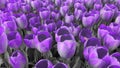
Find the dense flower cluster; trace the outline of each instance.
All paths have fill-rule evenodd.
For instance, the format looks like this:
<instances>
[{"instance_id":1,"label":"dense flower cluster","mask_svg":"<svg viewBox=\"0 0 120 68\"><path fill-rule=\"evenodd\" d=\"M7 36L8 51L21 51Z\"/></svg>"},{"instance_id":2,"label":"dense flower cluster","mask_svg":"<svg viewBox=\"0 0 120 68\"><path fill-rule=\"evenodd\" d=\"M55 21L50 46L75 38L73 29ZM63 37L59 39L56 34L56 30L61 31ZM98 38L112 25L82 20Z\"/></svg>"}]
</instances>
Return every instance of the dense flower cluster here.
<instances>
[{"instance_id":1,"label":"dense flower cluster","mask_svg":"<svg viewBox=\"0 0 120 68\"><path fill-rule=\"evenodd\" d=\"M59 68L120 68L120 49L119 51L120 45L120 0L0 0L0 68L2 67L9 68Z\"/></svg>"}]
</instances>

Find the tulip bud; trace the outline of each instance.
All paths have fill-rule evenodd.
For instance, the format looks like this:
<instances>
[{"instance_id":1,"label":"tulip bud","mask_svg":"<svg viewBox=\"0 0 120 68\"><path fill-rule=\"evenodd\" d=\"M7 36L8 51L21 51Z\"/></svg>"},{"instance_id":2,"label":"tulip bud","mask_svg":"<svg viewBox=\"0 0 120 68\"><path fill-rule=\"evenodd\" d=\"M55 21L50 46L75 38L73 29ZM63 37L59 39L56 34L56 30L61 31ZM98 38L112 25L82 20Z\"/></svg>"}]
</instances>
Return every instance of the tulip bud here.
<instances>
[{"instance_id":1,"label":"tulip bud","mask_svg":"<svg viewBox=\"0 0 120 68\"><path fill-rule=\"evenodd\" d=\"M14 68L25 68L27 61L27 60L25 56L22 52L18 51L14 51L10 57L9 58L9 62L12 66Z\"/></svg>"}]
</instances>

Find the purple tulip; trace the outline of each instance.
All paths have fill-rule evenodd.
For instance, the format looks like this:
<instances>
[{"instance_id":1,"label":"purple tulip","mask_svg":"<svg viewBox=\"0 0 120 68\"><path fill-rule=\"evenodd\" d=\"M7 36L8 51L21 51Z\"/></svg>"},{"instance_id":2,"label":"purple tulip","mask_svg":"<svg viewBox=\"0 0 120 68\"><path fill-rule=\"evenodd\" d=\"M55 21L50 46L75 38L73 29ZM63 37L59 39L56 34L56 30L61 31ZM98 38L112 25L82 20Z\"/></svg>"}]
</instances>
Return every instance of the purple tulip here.
<instances>
[{"instance_id":1,"label":"purple tulip","mask_svg":"<svg viewBox=\"0 0 120 68\"><path fill-rule=\"evenodd\" d=\"M37 27L37 29L40 25L41 27L40 18L38 16L34 16L30 18L29 21L30 24L28 25L31 27Z\"/></svg>"},{"instance_id":2,"label":"purple tulip","mask_svg":"<svg viewBox=\"0 0 120 68\"><path fill-rule=\"evenodd\" d=\"M35 68L52 68L53 65L52 62L46 59L42 59L40 60L35 64Z\"/></svg>"},{"instance_id":3,"label":"purple tulip","mask_svg":"<svg viewBox=\"0 0 120 68\"><path fill-rule=\"evenodd\" d=\"M19 27L19 28L23 29L27 27L28 25L28 23L27 18L25 14L22 14L20 17L16 18L17 24Z\"/></svg>"},{"instance_id":4,"label":"purple tulip","mask_svg":"<svg viewBox=\"0 0 120 68\"><path fill-rule=\"evenodd\" d=\"M52 46L52 41L53 41L52 37L50 33L46 31L39 31L37 35L35 37L34 42L37 50L41 52L42 53L48 52L51 48Z\"/></svg>"},{"instance_id":5,"label":"purple tulip","mask_svg":"<svg viewBox=\"0 0 120 68\"><path fill-rule=\"evenodd\" d=\"M7 33L10 33L12 31L17 31L17 26L15 22L16 21L6 21L2 24L5 29L6 34Z\"/></svg>"},{"instance_id":6,"label":"purple tulip","mask_svg":"<svg viewBox=\"0 0 120 68\"><path fill-rule=\"evenodd\" d=\"M51 18L57 20L59 19L60 15L59 11L57 10L53 10L51 13Z\"/></svg>"},{"instance_id":7,"label":"purple tulip","mask_svg":"<svg viewBox=\"0 0 120 68\"><path fill-rule=\"evenodd\" d=\"M108 34L104 37L104 43L107 48L111 50L112 50L116 49L119 45L120 44L120 40L114 37L115 35L113 33L114 36L112 36Z\"/></svg>"},{"instance_id":8,"label":"purple tulip","mask_svg":"<svg viewBox=\"0 0 120 68\"><path fill-rule=\"evenodd\" d=\"M27 46L30 48L35 48L34 37L34 35L33 34L29 34L25 36L24 41L24 42L26 45Z\"/></svg>"},{"instance_id":9,"label":"purple tulip","mask_svg":"<svg viewBox=\"0 0 120 68\"><path fill-rule=\"evenodd\" d=\"M85 16L82 17L82 23L84 27L92 27L90 26L94 25L95 21L95 16L91 13L87 13L83 15Z\"/></svg>"},{"instance_id":10,"label":"purple tulip","mask_svg":"<svg viewBox=\"0 0 120 68\"><path fill-rule=\"evenodd\" d=\"M9 58L9 62L12 66L14 68L24 68L27 62L27 60L25 56L22 52L17 50L16 52L15 50Z\"/></svg>"},{"instance_id":11,"label":"purple tulip","mask_svg":"<svg viewBox=\"0 0 120 68\"><path fill-rule=\"evenodd\" d=\"M57 6L61 6L62 0L55 0L55 5Z\"/></svg>"},{"instance_id":12,"label":"purple tulip","mask_svg":"<svg viewBox=\"0 0 120 68\"><path fill-rule=\"evenodd\" d=\"M8 41L7 37L4 31L4 28L0 26L0 42L1 40L0 45L0 54L1 54L7 51Z\"/></svg>"},{"instance_id":13,"label":"purple tulip","mask_svg":"<svg viewBox=\"0 0 120 68\"><path fill-rule=\"evenodd\" d=\"M21 10L25 13L27 13L31 11L31 8L29 4L23 3L21 5Z\"/></svg>"},{"instance_id":14,"label":"purple tulip","mask_svg":"<svg viewBox=\"0 0 120 68\"><path fill-rule=\"evenodd\" d=\"M94 9L100 11L102 8L103 7L102 4L96 4L98 3L94 4Z\"/></svg>"},{"instance_id":15,"label":"purple tulip","mask_svg":"<svg viewBox=\"0 0 120 68\"><path fill-rule=\"evenodd\" d=\"M115 0L115 4L118 8L119 9L120 9L120 5L119 7L120 3L120 0Z\"/></svg>"},{"instance_id":16,"label":"purple tulip","mask_svg":"<svg viewBox=\"0 0 120 68\"><path fill-rule=\"evenodd\" d=\"M51 18L50 17L50 11L49 10L45 8L41 8L39 12L40 18L44 20Z\"/></svg>"},{"instance_id":17,"label":"purple tulip","mask_svg":"<svg viewBox=\"0 0 120 68\"><path fill-rule=\"evenodd\" d=\"M70 6L64 5L60 7L60 14L63 16L65 16L68 11L69 7Z\"/></svg>"},{"instance_id":18,"label":"purple tulip","mask_svg":"<svg viewBox=\"0 0 120 68\"><path fill-rule=\"evenodd\" d=\"M75 11L74 12L74 16L76 20L81 20L82 18L82 17L86 11L86 9L84 5L82 3L76 2L74 5Z\"/></svg>"},{"instance_id":19,"label":"purple tulip","mask_svg":"<svg viewBox=\"0 0 120 68\"><path fill-rule=\"evenodd\" d=\"M111 29L107 26L103 24L102 23L98 29L98 34L97 32L98 38L99 38L103 40L103 39L107 33L108 35L109 33L109 32Z\"/></svg>"},{"instance_id":20,"label":"purple tulip","mask_svg":"<svg viewBox=\"0 0 120 68\"><path fill-rule=\"evenodd\" d=\"M84 0L84 4L85 4L87 8L92 8L96 0Z\"/></svg>"},{"instance_id":21,"label":"purple tulip","mask_svg":"<svg viewBox=\"0 0 120 68\"><path fill-rule=\"evenodd\" d=\"M98 38L92 37L90 38L84 43L84 47L93 46L100 46L101 44L100 45L100 40Z\"/></svg>"},{"instance_id":22,"label":"purple tulip","mask_svg":"<svg viewBox=\"0 0 120 68\"><path fill-rule=\"evenodd\" d=\"M56 29L56 25L54 21L55 20L51 20L50 19L46 20L45 24L44 24L48 31L51 32L55 31Z\"/></svg>"},{"instance_id":23,"label":"purple tulip","mask_svg":"<svg viewBox=\"0 0 120 68\"><path fill-rule=\"evenodd\" d=\"M93 48L89 53L88 51L89 55L88 62L93 68L99 68L100 65L101 67L102 63L102 59L108 56L109 54L107 48L103 47L97 47Z\"/></svg>"},{"instance_id":24,"label":"purple tulip","mask_svg":"<svg viewBox=\"0 0 120 68\"><path fill-rule=\"evenodd\" d=\"M85 41L89 39L88 38L92 37L92 31L88 28L84 28L80 31L79 36L80 42L82 42L84 44Z\"/></svg>"},{"instance_id":25,"label":"purple tulip","mask_svg":"<svg viewBox=\"0 0 120 68\"><path fill-rule=\"evenodd\" d=\"M63 58L72 58L70 57L74 56L76 48L77 43L76 42L74 38L71 34L64 34L66 35L62 35L59 42L57 42L57 48L59 55Z\"/></svg>"},{"instance_id":26,"label":"purple tulip","mask_svg":"<svg viewBox=\"0 0 120 68\"><path fill-rule=\"evenodd\" d=\"M100 15L102 19L103 20L108 22L111 21L114 15L114 13L112 9L108 7L103 7L100 11Z\"/></svg>"},{"instance_id":27,"label":"purple tulip","mask_svg":"<svg viewBox=\"0 0 120 68\"><path fill-rule=\"evenodd\" d=\"M42 4L40 0L33 0L29 3L31 3L32 8L37 10L38 9L43 6L42 5Z\"/></svg>"},{"instance_id":28,"label":"purple tulip","mask_svg":"<svg viewBox=\"0 0 120 68\"><path fill-rule=\"evenodd\" d=\"M56 32L55 34L55 38L57 42L59 42L62 35L69 34L70 34L70 33L69 29L65 26L61 26Z\"/></svg>"},{"instance_id":29,"label":"purple tulip","mask_svg":"<svg viewBox=\"0 0 120 68\"><path fill-rule=\"evenodd\" d=\"M73 24L73 32L72 32L74 36L77 36L75 37L79 36L79 34L81 30L81 28L78 24L74 23Z\"/></svg>"},{"instance_id":30,"label":"purple tulip","mask_svg":"<svg viewBox=\"0 0 120 68\"><path fill-rule=\"evenodd\" d=\"M74 18L74 16L70 14L66 14L65 17L65 23L69 23L73 22Z\"/></svg>"},{"instance_id":31,"label":"purple tulip","mask_svg":"<svg viewBox=\"0 0 120 68\"><path fill-rule=\"evenodd\" d=\"M56 22L56 26L58 30L63 24L63 21L60 20Z\"/></svg>"},{"instance_id":32,"label":"purple tulip","mask_svg":"<svg viewBox=\"0 0 120 68\"><path fill-rule=\"evenodd\" d=\"M11 33L7 34L8 41L8 45L13 48L19 48L21 46L22 42L22 38L19 32L9 32Z\"/></svg>"},{"instance_id":33,"label":"purple tulip","mask_svg":"<svg viewBox=\"0 0 120 68\"><path fill-rule=\"evenodd\" d=\"M69 67L65 64L63 63L59 63L55 64L52 68L67 68Z\"/></svg>"}]
</instances>

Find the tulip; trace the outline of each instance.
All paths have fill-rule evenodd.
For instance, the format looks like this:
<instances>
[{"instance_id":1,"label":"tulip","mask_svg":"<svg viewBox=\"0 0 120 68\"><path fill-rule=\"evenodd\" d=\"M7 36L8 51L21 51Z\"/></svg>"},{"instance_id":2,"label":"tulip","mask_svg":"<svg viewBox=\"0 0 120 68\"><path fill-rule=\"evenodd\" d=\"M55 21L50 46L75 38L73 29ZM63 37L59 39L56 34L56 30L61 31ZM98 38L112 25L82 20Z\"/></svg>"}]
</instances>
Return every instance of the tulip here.
<instances>
[{"instance_id":1,"label":"tulip","mask_svg":"<svg viewBox=\"0 0 120 68\"><path fill-rule=\"evenodd\" d=\"M4 9L6 4L7 4L7 0L0 0L0 9Z\"/></svg>"},{"instance_id":2,"label":"tulip","mask_svg":"<svg viewBox=\"0 0 120 68\"><path fill-rule=\"evenodd\" d=\"M84 43L84 47L93 46L100 46L101 44L100 45L100 40L98 38L92 37L90 38Z\"/></svg>"},{"instance_id":3,"label":"tulip","mask_svg":"<svg viewBox=\"0 0 120 68\"><path fill-rule=\"evenodd\" d=\"M95 2L95 0L84 0L84 4L85 4L87 8L92 8Z\"/></svg>"},{"instance_id":4,"label":"tulip","mask_svg":"<svg viewBox=\"0 0 120 68\"><path fill-rule=\"evenodd\" d=\"M52 68L67 68L69 67L65 64L63 63L59 63L55 64Z\"/></svg>"},{"instance_id":5,"label":"tulip","mask_svg":"<svg viewBox=\"0 0 120 68\"><path fill-rule=\"evenodd\" d=\"M57 42L57 48L59 55L63 58L70 58L74 56L76 48L76 44L77 45L75 40L73 36L70 34L66 35L62 35L59 42Z\"/></svg>"},{"instance_id":6,"label":"tulip","mask_svg":"<svg viewBox=\"0 0 120 68\"><path fill-rule=\"evenodd\" d=\"M65 21L66 23L70 23L73 22L74 18L74 16L69 14L66 14L65 17Z\"/></svg>"},{"instance_id":7,"label":"tulip","mask_svg":"<svg viewBox=\"0 0 120 68\"><path fill-rule=\"evenodd\" d=\"M25 56L22 52L17 50L16 52L15 50L9 58L9 62L13 68L24 68L26 66L27 60Z\"/></svg>"},{"instance_id":8,"label":"tulip","mask_svg":"<svg viewBox=\"0 0 120 68\"><path fill-rule=\"evenodd\" d=\"M34 0L30 2L33 9L37 9L36 10L40 8L41 6L42 8L42 4L40 0Z\"/></svg>"},{"instance_id":9,"label":"tulip","mask_svg":"<svg viewBox=\"0 0 120 68\"><path fill-rule=\"evenodd\" d=\"M97 34L98 38L103 39L107 33L108 35L109 33L109 32L111 29L107 26L103 24L102 23L98 29L98 33Z\"/></svg>"},{"instance_id":10,"label":"tulip","mask_svg":"<svg viewBox=\"0 0 120 68\"><path fill-rule=\"evenodd\" d=\"M82 41L83 45L85 41L89 39L88 38L92 37L92 31L88 28L84 28L80 31L79 35L79 39L81 43Z\"/></svg>"},{"instance_id":11,"label":"tulip","mask_svg":"<svg viewBox=\"0 0 120 68\"><path fill-rule=\"evenodd\" d=\"M15 22L16 21L6 21L2 24L5 29L5 31L7 34L11 32L12 31L17 31L17 26Z\"/></svg>"},{"instance_id":12,"label":"tulip","mask_svg":"<svg viewBox=\"0 0 120 68\"><path fill-rule=\"evenodd\" d=\"M22 3L21 6L21 10L25 13L27 13L31 11L31 8L29 4Z\"/></svg>"},{"instance_id":13,"label":"tulip","mask_svg":"<svg viewBox=\"0 0 120 68\"><path fill-rule=\"evenodd\" d=\"M114 15L114 14L113 10L108 7L103 7L100 11L100 15L102 19L103 20L107 22L111 21Z\"/></svg>"},{"instance_id":14,"label":"tulip","mask_svg":"<svg viewBox=\"0 0 120 68\"><path fill-rule=\"evenodd\" d=\"M12 48L19 48L21 46L22 42L22 38L19 32L9 32L11 33L7 34L8 41L8 45Z\"/></svg>"},{"instance_id":15,"label":"tulip","mask_svg":"<svg viewBox=\"0 0 120 68\"><path fill-rule=\"evenodd\" d=\"M94 5L94 9L100 11L102 8L102 4L99 4L95 3Z\"/></svg>"},{"instance_id":16,"label":"tulip","mask_svg":"<svg viewBox=\"0 0 120 68\"><path fill-rule=\"evenodd\" d=\"M59 11L57 10L53 10L51 13L51 18L57 20L59 19L60 15Z\"/></svg>"},{"instance_id":17,"label":"tulip","mask_svg":"<svg viewBox=\"0 0 120 68\"><path fill-rule=\"evenodd\" d=\"M56 26L54 20L48 20L50 19L46 20L45 24L44 24L48 31L51 32L55 31L56 30Z\"/></svg>"},{"instance_id":18,"label":"tulip","mask_svg":"<svg viewBox=\"0 0 120 68\"><path fill-rule=\"evenodd\" d=\"M52 62L46 59L42 59L40 60L35 64L35 68L52 68L53 65Z\"/></svg>"},{"instance_id":19,"label":"tulip","mask_svg":"<svg viewBox=\"0 0 120 68\"><path fill-rule=\"evenodd\" d=\"M52 37L50 33L46 31L39 31L37 35L35 37L34 41L36 48L36 49L42 53L46 53L46 52L50 51L50 50L52 46L52 41L53 41Z\"/></svg>"},{"instance_id":20,"label":"tulip","mask_svg":"<svg viewBox=\"0 0 120 68\"><path fill-rule=\"evenodd\" d=\"M50 17L50 11L49 10L45 8L41 8L39 12L40 18L44 20L51 18Z\"/></svg>"},{"instance_id":21,"label":"tulip","mask_svg":"<svg viewBox=\"0 0 120 68\"><path fill-rule=\"evenodd\" d=\"M101 60L103 59L109 55L107 48L103 47L96 47L94 48L87 53L89 54L88 63L94 68L99 68L99 66L101 66L103 61Z\"/></svg>"},{"instance_id":22,"label":"tulip","mask_svg":"<svg viewBox=\"0 0 120 68\"><path fill-rule=\"evenodd\" d=\"M23 29L27 27L28 25L28 23L27 18L25 14L22 14L20 17L16 18L17 24L19 27L19 28Z\"/></svg>"},{"instance_id":23,"label":"tulip","mask_svg":"<svg viewBox=\"0 0 120 68\"><path fill-rule=\"evenodd\" d=\"M61 0L55 0L55 4L56 6L60 6L62 2Z\"/></svg>"},{"instance_id":24,"label":"tulip","mask_svg":"<svg viewBox=\"0 0 120 68\"><path fill-rule=\"evenodd\" d=\"M63 16L65 16L68 11L69 7L66 5L64 5L60 7L60 14Z\"/></svg>"},{"instance_id":25,"label":"tulip","mask_svg":"<svg viewBox=\"0 0 120 68\"><path fill-rule=\"evenodd\" d=\"M0 45L0 54L1 54L7 51L8 41L6 33L4 32L4 28L0 26L0 42L1 40Z\"/></svg>"},{"instance_id":26,"label":"tulip","mask_svg":"<svg viewBox=\"0 0 120 68\"><path fill-rule=\"evenodd\" d=\"M118 52L116 52L111 55L111 56L116 58L119 63L120 63L120 59L119 56L120 58L120 53Z\"/></svg>"},{"instance_id":27,"label":"tulip","mask_svg":"<svg viewBox=\"0 0 120 68\"><path fill-rule=\"evenodd\" d=\"M25 36L24 41L24 42L26 45L27 46L30 48L35 48L34 37L34 35L33 34L29 34Z\"/></svg>"},{"instance_id":28,"label":"tulip","mask_svg":"<svg viewBox=\"0 0 120 68\"><path fill-rule=\"evenodd\" d=\"M90 27L95 23L95 19L94 15L90 13L88 13L84 14L84 16L82 18L82 23L84 27Z\"/></svg>"},{"instance_id":29,"label":"tulip","mask_svg":"<svg viewBox=\"0 0 120 68\"><path fill-rule=\"evenodd\" d=\"M70 34L70 33L69 29L65 26L61 26L55 33L55 39L58 43L60 40L61 36L66 34Z\"/></svg>"},{"instance_id":30,"label":"tulip","mask_svg":"<svg viewBox=\"0 0 120 68\"><path fill-rule=\"evenodd\" d=\"M111 50L115 50L119 45L120 44L120 40L119 40L112 36L108 34L107 34L104 39L104 43L107 48Z\"/></svg>"}]
</instances>

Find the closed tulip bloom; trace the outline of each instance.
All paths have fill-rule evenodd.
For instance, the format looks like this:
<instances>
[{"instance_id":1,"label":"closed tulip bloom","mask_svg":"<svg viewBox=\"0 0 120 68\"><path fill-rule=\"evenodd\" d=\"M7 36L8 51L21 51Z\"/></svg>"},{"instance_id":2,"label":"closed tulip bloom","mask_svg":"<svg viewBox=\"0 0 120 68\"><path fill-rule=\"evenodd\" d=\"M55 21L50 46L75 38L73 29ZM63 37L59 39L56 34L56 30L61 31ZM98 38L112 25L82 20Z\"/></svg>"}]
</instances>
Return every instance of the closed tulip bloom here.
<instances>
[{"instance_id":1,"label":"closed tulip bloom","mask_svg":"<svg viewBox=\"0 0 120 68\"><path fill-rule=\"evenodd\" d=\"M35 68L52 68L53 65L52 62L46 59L42 59L40 60L35 64Z\"/></svg>"},{"instance_id":2,"label":"closed tulip bloom","mask_svg":"<svg viewBox=\"0 0 120 68\"><path fill-rule=\"evenodd\" d=\"M100 11L102 8L103 7L102 4L99 4L95 3L94 5L94 9Z\"/></svg>"},{"instance_id":3,"label":"closed tulip bloom","mask_svg":"<svg viewBox=\"0 0 120 68\"><path fill-rule=\"evenodd\" d=\"M19 28L23 29L27 27L28 25L28 23L27 18L25 14L22 14L20 17L16 18L17 24Z\"/></svg>"},{"instance_id":4,"label":"closed tulip bloom","mask_svg":"<svg viewBox=\"0 0 120 68\"><path fill-rule=\"evenodd\" d=\"M37 35L35 37L34 42L37 50L41 52L42 53L48 52L51 48L52 46L52 41L53 41L52 37L50 33L46 31L39 31Z\"/></svg>"},{"instance_id":5,"label":"closed tulip bloom","mask_svg":"<svg viewBox=\"0 0 120 68\"><path fill-rule=\"evenodd\" d=\"M70 23L73 22L74 18L74 16L70 14L66 14L65 17L65 21L66 23Z\"/></svg>"},{"instance_id":6,"label":"closed tulip bloom","mask_svg":"<svg viewBox=\"0 0 120 68\"><path fill-rule=\"evenodd\" d=\"M61 36L66 34L70 34L70 32L68 28L69 27L63 26L61 26L55 33L55 39L58 43L60 40Z\"/></svg>"},{"instance_id":7,"label":"closed tulip bloom","mask_svg":"<svg viewBox=\"0 0 120 68\"><path fill-rule=\"evenodd\" d=\"M51 13L51 18L57 20L59 19L60 15L59 11L57 10L53 10Z\"/></svg>"},{"instance_id":8,"label":"closed tulip bloom","mask_svg":"<svg viewBox=\"0 0 120 68\"><path fill-rule=\"evenodd\" d=\"M66 16L65 15L68 11L69 7L70 6L64 5L60 7L60 13L62 16Z\"/></svg>"},{"instance_id":9,"label":"closed tulip bloom","mask_svg":"<svg viewBox=\"0 0 120 68\"><path fill-rule=\"evenodd\" d=\"M116 52L111 55L111 56L117 59L117 60L120 64L120 60L119 56L120 58L120 53L118 52Z\"/></svg>"},{"instance_id":10,"label":"closed tulip bloom","mask_svg":"<svg viewBox=\"0 0 120 68\"><path fill-rule=\"evenodd\" d=\"M87 8L92 8L95 2L95 0L84 0L84 4L85 4Z\"/></svg>"},{"instance_id":11,"label":"closed tulip bloom","mask_svg":"<svg viewBox=\"0 0 120 68\"><path fill-rule=\"evenodd\" d=\"M22 42L22 38L19 32L9 32L11 33L7 34L8 41L8 45L13 48L19 48L21 46Z\"/></svg>"},{"instance_id":12,"label":"closed tulip bloom","mask_svg":"<svg viewBox=\"0 0 120 68\"><path fill-rule=\"evenodd\" d=\"M55 20L51 20L50 19L46 20L45 24L44 24L48 31L51 32L55 31L56 29L56 25L54 21Z\"/></svg>"},{"instance_id":13,"label":"closed tulip bloom","mask_svg":"<svg viewBox=\"0 0 120 68\"><path fill-rule=\"evenodd\" d=\"M39 12L40 18L44 20L51 18L50 17L50 11L49 10L45 8L41 8Z\"/></svg>"},{"instance_id":14,"label":"closed tulip bloom","mask_svg":"<svg viewBox=\"0 0 120 68\"><path fill-rule=\"evenodd\" d=\"M104 37L104 43L107 48L111 50L112 50L116 49L119 45L120 44L120 40L116 38L114 37L116 36L112 36L108 34Z\"/></svg>"},{"instance_id":15,"label":"closed tulip bloom","mask_svg":"<svg viewBox=\"0 0 120 68\"><path fill-rule=\"evenodd\" d=\"M27 13L31 11L31 8L29 4L23 3L22 3L20 7L21 7L21 10L25 13Z\"/></svg>"},{"instance_id":16,"label":"closed tulip bloom","mask_svg":"<svg viewBox=\"0 0 120 68\"><path fill-rule=\"evenodd\" d=\"M75 37L79 36L79 34L81 30L81 28L78 24L74 23L73 24L73 32L72 32L74 36L77 36Z\"/></svg>"},{"instance_id":17,"label":"closed tulip bloom","mask_svg":"<svg viewBox=\"0 0 120 68\"><path fill-rule=\"evenodd\" d=\"M60 6L62 2L61 0L55 0L55 4L56 6Z\"/></svg>"},{"instance_id":18,"label":"closed tulip bloom","mask_svg":"<svg viewBox=\"0 0 120 68\"><path fill-rule=\"evenodd\" d=\"M103 7L100 11L100 15L103 20L108 22L111 21L114 15L114 14L113 10L107 7Z\"/></svg>"},{"instance_id":19,"label":"closed tulip bloom","mask_svg":"<svg viewBox=\"0 0 120 68\"><path fill-rule=\"evenodd\" d=\"M55 64L52 68L67 68L69 67L65 64L60 62L60 63Z\"/></svg>"},{"instance_id":20,"label":"closed tulip bloom","mask_svg":"<svg viewBox=\"0 0 120 68\"><path fill-rule=\"evenodd\" d=\"M7 33L10 33L12 31L17 31L17 26L15 22L16 21L6 21L2 24L5 29L6 34Z\"/></svg>"},{"instance_id":21,"label":"closed tulip bloom","mask_svg":"<svg viewBox=\"0 0 120 68\"><path fill-rule=\"evenodd\" d=\"M40 0L33 0L29 3L31 3L32 8L37 10L38 9L43 6L42 5L42 4Z\"/></svg>"},{"instance_id":22,"label":"closed tulip bloom","mask_svg":"<svg viewBox=\"0 0 120 68\"><path fill-rule=\"evenodd\" d=\"M59 55L63 58L70 58L74 56L76 50L76 46L77 44L74 38L71 34L67 34L69 35L62 35L60 41L61 42L57 42L57 48Z\"/></svg>"},{"instance_id":23,"label":"closed tulip bloom","mask_svg":"<svg viewBox=\"0 0 120 68\"><path fill-rule=\"evenodd\" d=\"M90 27L95 23L95 19L94 15L90 13L88 13L84 14L84 16L82 18L82 23L84 27Z\"/></svg>"},{"instance_id":24,"label":"closed tulip bloom","mask_svg":"<svg viewBox=\"0 0 120 68\"><path fill-rule=\"evenodd\" d=\"M6 33L4 32L4 28L2 27L0 27L0 54L1 54L7 51L8 41Z\"/></svg>"},{"instance_id":25,"label":"closed tulip bloom","mask_svg":"<svg viewBox=\"0 0 120 68\"><path fill-rule=\"evenodd\" d=\"M25 68L27 61L27 60L25 56L22 52L17 50L16 52L15 50L9 58L9 62L13 68Z\"/></svg>"},{"instance_id":26,"label":"closed tulip bloom","mask_svg":"<svg viewBox=\"0 0 120 68\"><path fill-rule=\"evenodd\" d=\"M92 31L88 28L85 28L81 29L81 30L79 34L79 39L81 43L82 41L83 45L85 41L89 39L88 38L92 37Z\"/></svg>"},{"instance_id":27,"label":"closed tulip bloom","mask_svg":"<svg viewBox=\"0 0 120 68\"><path fill-rule=\"evenodd\" d=\"M27 46L30 48L35 48L34 37L34 35L33 34L29 34L25 36L24 41L24 42L26 45Z\"/></svg>"},{"instance_id":28,"label":"closed tulip bloom","mask_svg":"<svg viewBox=\"0 0 120 68\"><path fill-rule=\"evenodd\" d=\"M7 0L0 0L0 9L4 9L7 3Z\"/></svg>"},{"instance_id":29,"label":"closed tulip bloom","mask_svg":"<svg viewBox=\"0 0 120 68\"><path fill-rule=\"evenodd\" d=\"M109 33L110 29L109 27L103 24L102 23L98 29L98 34L97 32L98 38L102 39L106 36L105 35Z\"/></svg>"}]
</instances>

